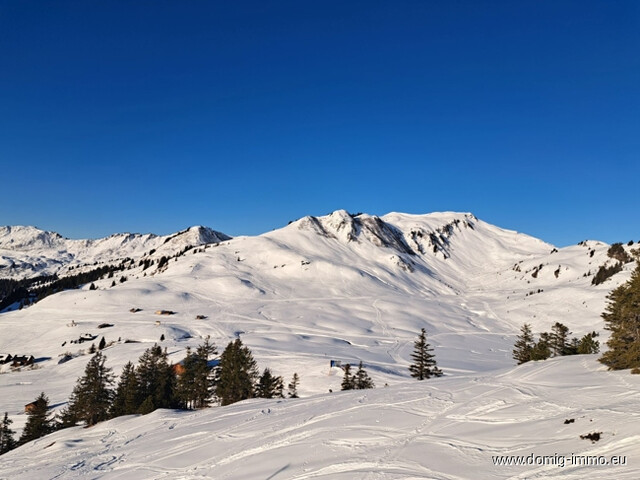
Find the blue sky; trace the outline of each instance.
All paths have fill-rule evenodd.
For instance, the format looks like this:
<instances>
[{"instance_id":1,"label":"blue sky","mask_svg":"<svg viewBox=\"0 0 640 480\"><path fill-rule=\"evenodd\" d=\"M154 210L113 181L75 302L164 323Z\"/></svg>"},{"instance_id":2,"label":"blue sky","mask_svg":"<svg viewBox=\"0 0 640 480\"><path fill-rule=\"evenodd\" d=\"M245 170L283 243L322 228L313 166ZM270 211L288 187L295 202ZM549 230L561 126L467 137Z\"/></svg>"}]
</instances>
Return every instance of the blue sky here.
<instances>
[{"instance_id":1,"label":"blue sky","mask_svg":"<svg viewBox=\"0 0 640 480\"><path fill-rule=\"evenodd\" d=\"M381 215L388 212L470 211L483 220L564 246L587 238L608 241L640 240L638 181L640 177L640 2L544 1L346 1L301 2L215 1L58 2L0 0L0 224L31 224L72 237L96 237L122 231L168 233L198 223L235 235L263 233L307 214L322 215L339 208Z\"/></svg>"}]
</instances>

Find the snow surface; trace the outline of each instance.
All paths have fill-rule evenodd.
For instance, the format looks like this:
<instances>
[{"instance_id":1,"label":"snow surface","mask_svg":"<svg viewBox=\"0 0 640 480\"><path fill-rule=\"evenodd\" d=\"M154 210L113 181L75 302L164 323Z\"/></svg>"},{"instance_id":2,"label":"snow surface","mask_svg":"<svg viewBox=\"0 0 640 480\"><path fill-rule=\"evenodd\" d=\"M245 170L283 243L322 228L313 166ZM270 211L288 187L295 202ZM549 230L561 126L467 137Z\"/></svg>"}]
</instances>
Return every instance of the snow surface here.
<instances>
[{"instance_id":1,"label":"snow surface","mask_svg":"<svg viewBox=\"0 0 640 480\"><path fill-rule=\"evenodd\" d=\"M287 382L295 371L301 376L300 400L250 400L236 405L193 412L158 411L148 416L121 418L87 429L77 428L53 434L1 457L0 478L507 478L511 476L584 478L586 470L556 467L535 469L492 466L491 454L602 452L631 456L626 467L589 467L589 477L640 478L638 463L630 453L637 434L638 379L625 372L609 373L597 363L596 356L562 358L515 367L510 353L520 326L527 321L539 333L560 320L578 337L595 329L607 340L601 317L609 290L629 278L633 263L599 287L590 283L599 266L610 261L605 243L591 242L560 249L532 237L492 226L469 214L449 212L425 215L389 214L381 218L338 211L324 217L305 217L281 229L255 237L239 237L190 251L159 270L136 267L125 273L130 280L111 288L112 278L96 281L97 290L83 289L61 292L22 310L0 314L0 354L31 354L38 358L35 369L0 367L0 413L8 411L18 432L27 420L23 407L44 389L56 411L62 408L90 356L83 354L90 344L69 344L83 333L105 336L107 363L117 373L163 335L172 362L181 361L187 348L209 334L221 350L238 335L251 349L261 368L268 367ZM409 381L408 368L414 340L424 326L446 377L422 382ZM329 366L331 359L356 364L362 360L378 389L351 393L338 392L343 371ZM593 445L578 436L596 428L604 432L603 440ZM65 352L75 356L71 361L57 363ZM172 316L156 316L158 309L175 311ZM565 426L563 416L576 417L576 423ZM25 253L16 249L12 254L17 260ZM114 327L97 329L102 322Z\"/></svg>"}]
</instances>

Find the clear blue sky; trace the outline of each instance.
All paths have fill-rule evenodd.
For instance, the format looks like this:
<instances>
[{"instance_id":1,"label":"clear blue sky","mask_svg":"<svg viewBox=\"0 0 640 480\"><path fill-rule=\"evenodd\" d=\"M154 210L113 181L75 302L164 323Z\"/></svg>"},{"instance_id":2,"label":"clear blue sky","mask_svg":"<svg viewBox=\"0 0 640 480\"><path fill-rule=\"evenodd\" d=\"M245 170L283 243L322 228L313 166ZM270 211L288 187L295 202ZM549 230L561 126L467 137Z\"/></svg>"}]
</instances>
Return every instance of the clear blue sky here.
<instances>
[{"instance_id":1,"label":"clear blue sky","mask_svg":"<svg viewBox=\"0 0 640 480\"><path fill-rule=\"evenodd\" d=\"M610 242L640 240L640 2L634 1L298 1L0 1L0 224L31 224L75 238L101 236L120 231L168 233L198 223L235 235L263 233L307 214L322 215L339 208L381 215L388 212L470 211L486 221L564 246L590 237Z\"/></svg>"}]
</instances>

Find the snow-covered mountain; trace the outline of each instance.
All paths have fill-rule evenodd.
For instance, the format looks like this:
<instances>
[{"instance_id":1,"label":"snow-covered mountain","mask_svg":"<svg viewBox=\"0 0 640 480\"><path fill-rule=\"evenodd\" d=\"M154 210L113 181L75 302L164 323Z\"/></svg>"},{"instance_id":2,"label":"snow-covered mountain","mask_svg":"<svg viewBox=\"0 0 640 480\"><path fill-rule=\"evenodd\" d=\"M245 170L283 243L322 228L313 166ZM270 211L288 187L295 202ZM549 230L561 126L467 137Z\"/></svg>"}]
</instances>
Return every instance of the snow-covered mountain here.
<instances>
[{"instance_id":1,"label":"snow-covered mountain","mask_svg":"<svg viewBox=\"0 0 640 480\"><path fill-rule=\"evenodd\" d=\"M195 226L172 235L162 236L151 234L115 234L106 238L73 240L65 238L55 232L44 231L30 226L0 226L0 278L22 278L40 275L63 274L71 267L75 268L96 263L111 263L127 257L137 259L154 250L160 255L174 252L187 246L195 246L227 240L232 238L224 234L202 226Z\"/></svg>"},{"instance_id":2,"label":"snow-covered mountain","mask_svg":"<svg viewBox=\"0 0 640 480\"><path fill-rule=\"evenodd\" d=\"M177 445L171 452L188 452L183 466L167 467L161 460L139 478L157 478L166 467L166 478L192 478L199 473L217 478L356 478L468 478L463 470L440 467L430 470L421 450L435 447L473 465L483 461L496 478L506 478L491 464L490 453L573 446L563 440L571 431L547 422L541 433L559 439L557 444L529 438L546 408L550 417L591 414L592 403L580 405L580 392L594 382L593 394L613 413L605 415L611 431L628 431L618 413L629 412L629 402L618 403L604 392L616 382L626 382L631 397L640 391L637 379L616 380L591 357L563 358L514 368L511 352L520 326L526 322L538 333L560 320L577 336L595 330L606 336L600 316L610 290L629 278L633 262L599 286L591 283L600 266L614 264L605 243L590 241L561 249L529 236L493 226L468 213L390 214L381 217L337 211L324 217L305 217L275 231L253 237L226 238L213 231L191 251L149 268L137 262L128 263L127 281L114 286L111 277L94 282L96 290L85 288L58 293L22 310L0 314L0 353L35 355L36 369L0 366L0 412L8 411L18 430L25 424L24 406L44 390L57 410L63 406L88 360L86 346L69 343L83 334L105 336L107 363L117 372L163 336L172 361L177 362L208 334L221 349L238 336L251 348L261 368L268 367L287 381L295 371L301 376L299 403L255 400L195 413L163 412L146 419L119 419L88 430L74 429L9 453L0 477L25 475L25 459L39 456L47 476L59 471L65 477L126 478L146 457L153 464L163 453L130 441L136 438L162 438ZM196 246L180 236L125 239L111 236L77 262L97 261L100 250L117 259L162 249L165 241ZM423 326L446 378L419 383L410 381L408 367L415 337ZM360 394L338 393L343 370L330 366L331 359L353 364L362 361L380 390ZM35 252L56 251L56 235L11 236L10 232L1 237L0 247L18 261ZM239 450L278 456L271 473L235 459L246 458ZM312 451L315 458L292 469L279 462L300 449ZM500 435L510 433L499 447L488 441L471 442L472 435ZM562 377L578 378L565 407ZM86 431L86 441L83 465L73 450ZM247 421L263 434L254 439L240 427ZM341 467L333 471L325 448L339 456ZM213 435L201 452L190 439ZM207 464L205 447L225 451ZM606 451L627 453L626 446L608 442ZM548 369L548 391L534 387ZM521 421L532 423L520 438L517 428ZM66 252L87 252L91 248L66 246ZM399 406L386 413L378 413L381 404ZM158 310L171 310L174 315L157 316ZM278 430L284 434L276 438L267 433ZM357 456L353 462L346 460L346 453ZM375 463L381 451L387 460ZM340 432L338 438L321 432ZM122 452L125 443L135 451ZM69 353L73 360L59 363ZM380 428L369 425L378 419Z\"/></svg>"}]
</instances>

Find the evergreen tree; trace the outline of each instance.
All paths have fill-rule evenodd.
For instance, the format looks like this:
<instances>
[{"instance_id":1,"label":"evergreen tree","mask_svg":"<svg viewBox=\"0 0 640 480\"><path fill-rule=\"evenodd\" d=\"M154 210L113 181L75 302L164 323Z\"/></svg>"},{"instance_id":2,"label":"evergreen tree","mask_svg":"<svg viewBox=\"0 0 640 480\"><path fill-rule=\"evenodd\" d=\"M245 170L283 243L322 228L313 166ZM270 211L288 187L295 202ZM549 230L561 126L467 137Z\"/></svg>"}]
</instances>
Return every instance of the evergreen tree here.
<instances>
[{"instance_id":1,"label":"evergreen tree","mask_svg":"<svg viewBox=\"0 0 640 480\"><path fill-rule=\"evenodd\" d=\"M256 397L267 398L283 397L283 381L282 377L273 375L269 368L265 368L262 375L260 377L256 389Z\"/></svg>"},{"instance_id":2,"label":"evergreen tree","mask_svg":"<svg viewBox=\"0 0 640 480\"><path fill-rule=\"evenodd\" d=\"M613 370L626 369L636 369L640 367L640 261L639 261L629 281L613 290L608 296L608 303L602 316L605 322L605 328L611 331L611 335L607 343L608 349L599 360Z\"/></svg>"},{"instance_id":3,"label":"evergreen tree","mask_svg":"<svg viewBox=\"0 0 640 480\"><path fill-rule=\"evenodd\" d=\"M144 412L140 411L139 413L148 413L158 408L173 408L179 406L174 396L174 392L176 388L176 377L171 366L168 362L168 356L166 351L156 344L154 346L147 349L139 359L139 363L136 369L136 373L140 398L145 407Z\"/></svg>"},{"instance_id":4,"label":"evergreen tree","mask_svg":"<svg viewBox=\"0 0 640 480\"><path fill-rule=\"evenodd\" d=\"M577 354L594 354L599 353L600 347L600 342L594 339L600 335L595 331L585 335L580 339L577 350Z\"/></svg>"},{"instance_id":5,"label":"evergreen tree","mask_svg":"<svg viewBox=\"0 0 640 480\"><path fill-rule=\"evenodd\" d=\"M15 432L9 426L14 422L8 418L8 414L9 413L5 412L4 417L0 426L0 455L1 455L11 450L17 446L14 436Z\"/></svg>"},{"instance_id":6,"label":"evergreen tree","mask_svg":"<svg viewBox=\"0 0 640 480\"><path fill-rule=\"evenodd\" d=\"M98 350L103 350L106 346L106 341L104 335L99 342Z\"/></svg>"},{"instance_id":7,"label":"evergreen tree","mask_svg":"<svg viewBox=\"0 0 640 480\"><path fill-rule=\"evenodd\" d=\"M69 400L68 410L77 420L85 422L87 426L92 426L99 422L109 418L109 410L113 396L113 391L111 387L114 381L111 368L105 366L106 358L101 352L97 352L88 363L83 376L79 378Z\"/></svg>"},{"instance_id":8,"label":"evergreen tree","mask_svg":"<svg viewBox=\"0 0 640 480\"><path fill-rule=\"evenodd\" d=\"M570 352L569 337L570 333L569 328L557 321L552 327L552 330L550 336L550 342L549 346L553 356L561 356L566 355Z\"/></svg>"},{"instance_id":9,"label":"evergreen tree","mask_svg":"<svg viewBox=\"0 0 640 480\"><path fill-rule=\"evenodd\" d=\"M535 345L531 353L531 360L545 360L551 356L551 352L550 345L551 341L550 334L546 332L541 333L538 341Z\"/></svg>"},{"instance_id":10,"label":"evergreen tree","mask_svg":"<svg viewBox=\"0 0 640 480\"><path fill-rule=\"evenodd\" d=\"M187 347L186 356L180 364L181 368L176 383L176 390L175 395L180 407L184 409L191 409L195 396L195 366L197 362L196 356L192 351L190 347Z\"/></svg>"},{"instance_id":11,"label":"evergreen tree","mask_svg":"<svg viewBox=\"0 0 640 480\"><path fill-rule=\"evenodd\" d=\"M243 345L239 338L234 341L229 343L223 352L220 359L220 363L217 369L217 376L215 384L215 393L220 402L223 406L254 397L255 389L255 383L258 376L257 364L253 357L249 348Z\"/></svg>"},{"instance_id":12,"label":"evergreen tree","mask_svg":"<svg viewBox=\"0 0 640 480\"><path fill-rule=\"evenodd\" d=\"M535 344L534 338L529 324L525 323L521 328L521 332L516 341L513 352L513 357L517 362L518 365L522 364L531 360L532 354Z\"/></svg>"},{"instance_id":13,"label":"evergreen tree","mask_svg":"<svg viewBox=\"0 0 640 480\"><path fill-rule=\"evenodd\" d=\"M288 385L288 394L289 398L299 398L298 395L297 389L299 384L299 377L297 373L294 373L291 381Z\"/></svg>"},{"instance_id":14,"label":"evergreen tree","mask_svg":"<svg viewBox=\"0 0 640 480\"><path fill-rule=\"evenodd\" d=\"M204 408L210 405L213 396L215 385L215 375L212 368L209 365L209 360L218 354L216 346L210 340L209 334L202 344L197 347L195 356L196 360L194 367L194 408Z\"/></svg>"},{"instance_id":15,"label":"evergreen tree","mask_svg":"<svg viewBox=\"0 0 640 480\"><path fill-rule=\"evenodd\" d=\"M113 400L109 410L109 417L115 417L125 415L133 414L137 412L141 404L139 392L138 380L134 365L129 361L124 367L119 379L115 392Z\"/></svg>"},{"instance_id":16,"label":"evergreen tree","mask_svg":"<svg viewBox=\"0 0 640 480\"><path fill-rule=\"evenodd\" d=\"M354 389L370 389L375 387L374 383L367 373L363 366L362 360L360 361L358 369L354 377Z\"/></svg>"},{"instance_id":17,"label":"evergreen tree","mask_svg":"<svg viewBox=\"0 0 640 480\"><path fill-rule=\"evenodd\" d=\"M36 399L34 402L34 408L27 410L27 421L19 441L20 445L44 436L52 432L53 430L53 422L48 411L49 407L49 400L43 391Z\"/></svg>"},{"instance_id":18,"label":"evergreen tree","mask_svg":"<svg viewBox=\"0 0 640 480\"><path fill-rule=\"evenodd\" d=\"M424 328L422 328L419 337L414 343L414 352L410 355L414 362L409 368L412 377L416 378L418 380L428 379L433 376L437 377L442 376L442 372L437 366L435 356L431 353L433 350L427 342L426 339L426 332Z\"/></svg>"},{"instance_id":19,"label":"evergreen tree","mask_svg":"<svg viewBox=\"0 0 640 480\"><path fill-rule=\"evenodd\" d=\"M341 390L350 390L355 388L355 382L354 378L351 373L351 365L347 363L344 367L344 374L343 379L341 385Z\"/></svg>"}]
</instances>

